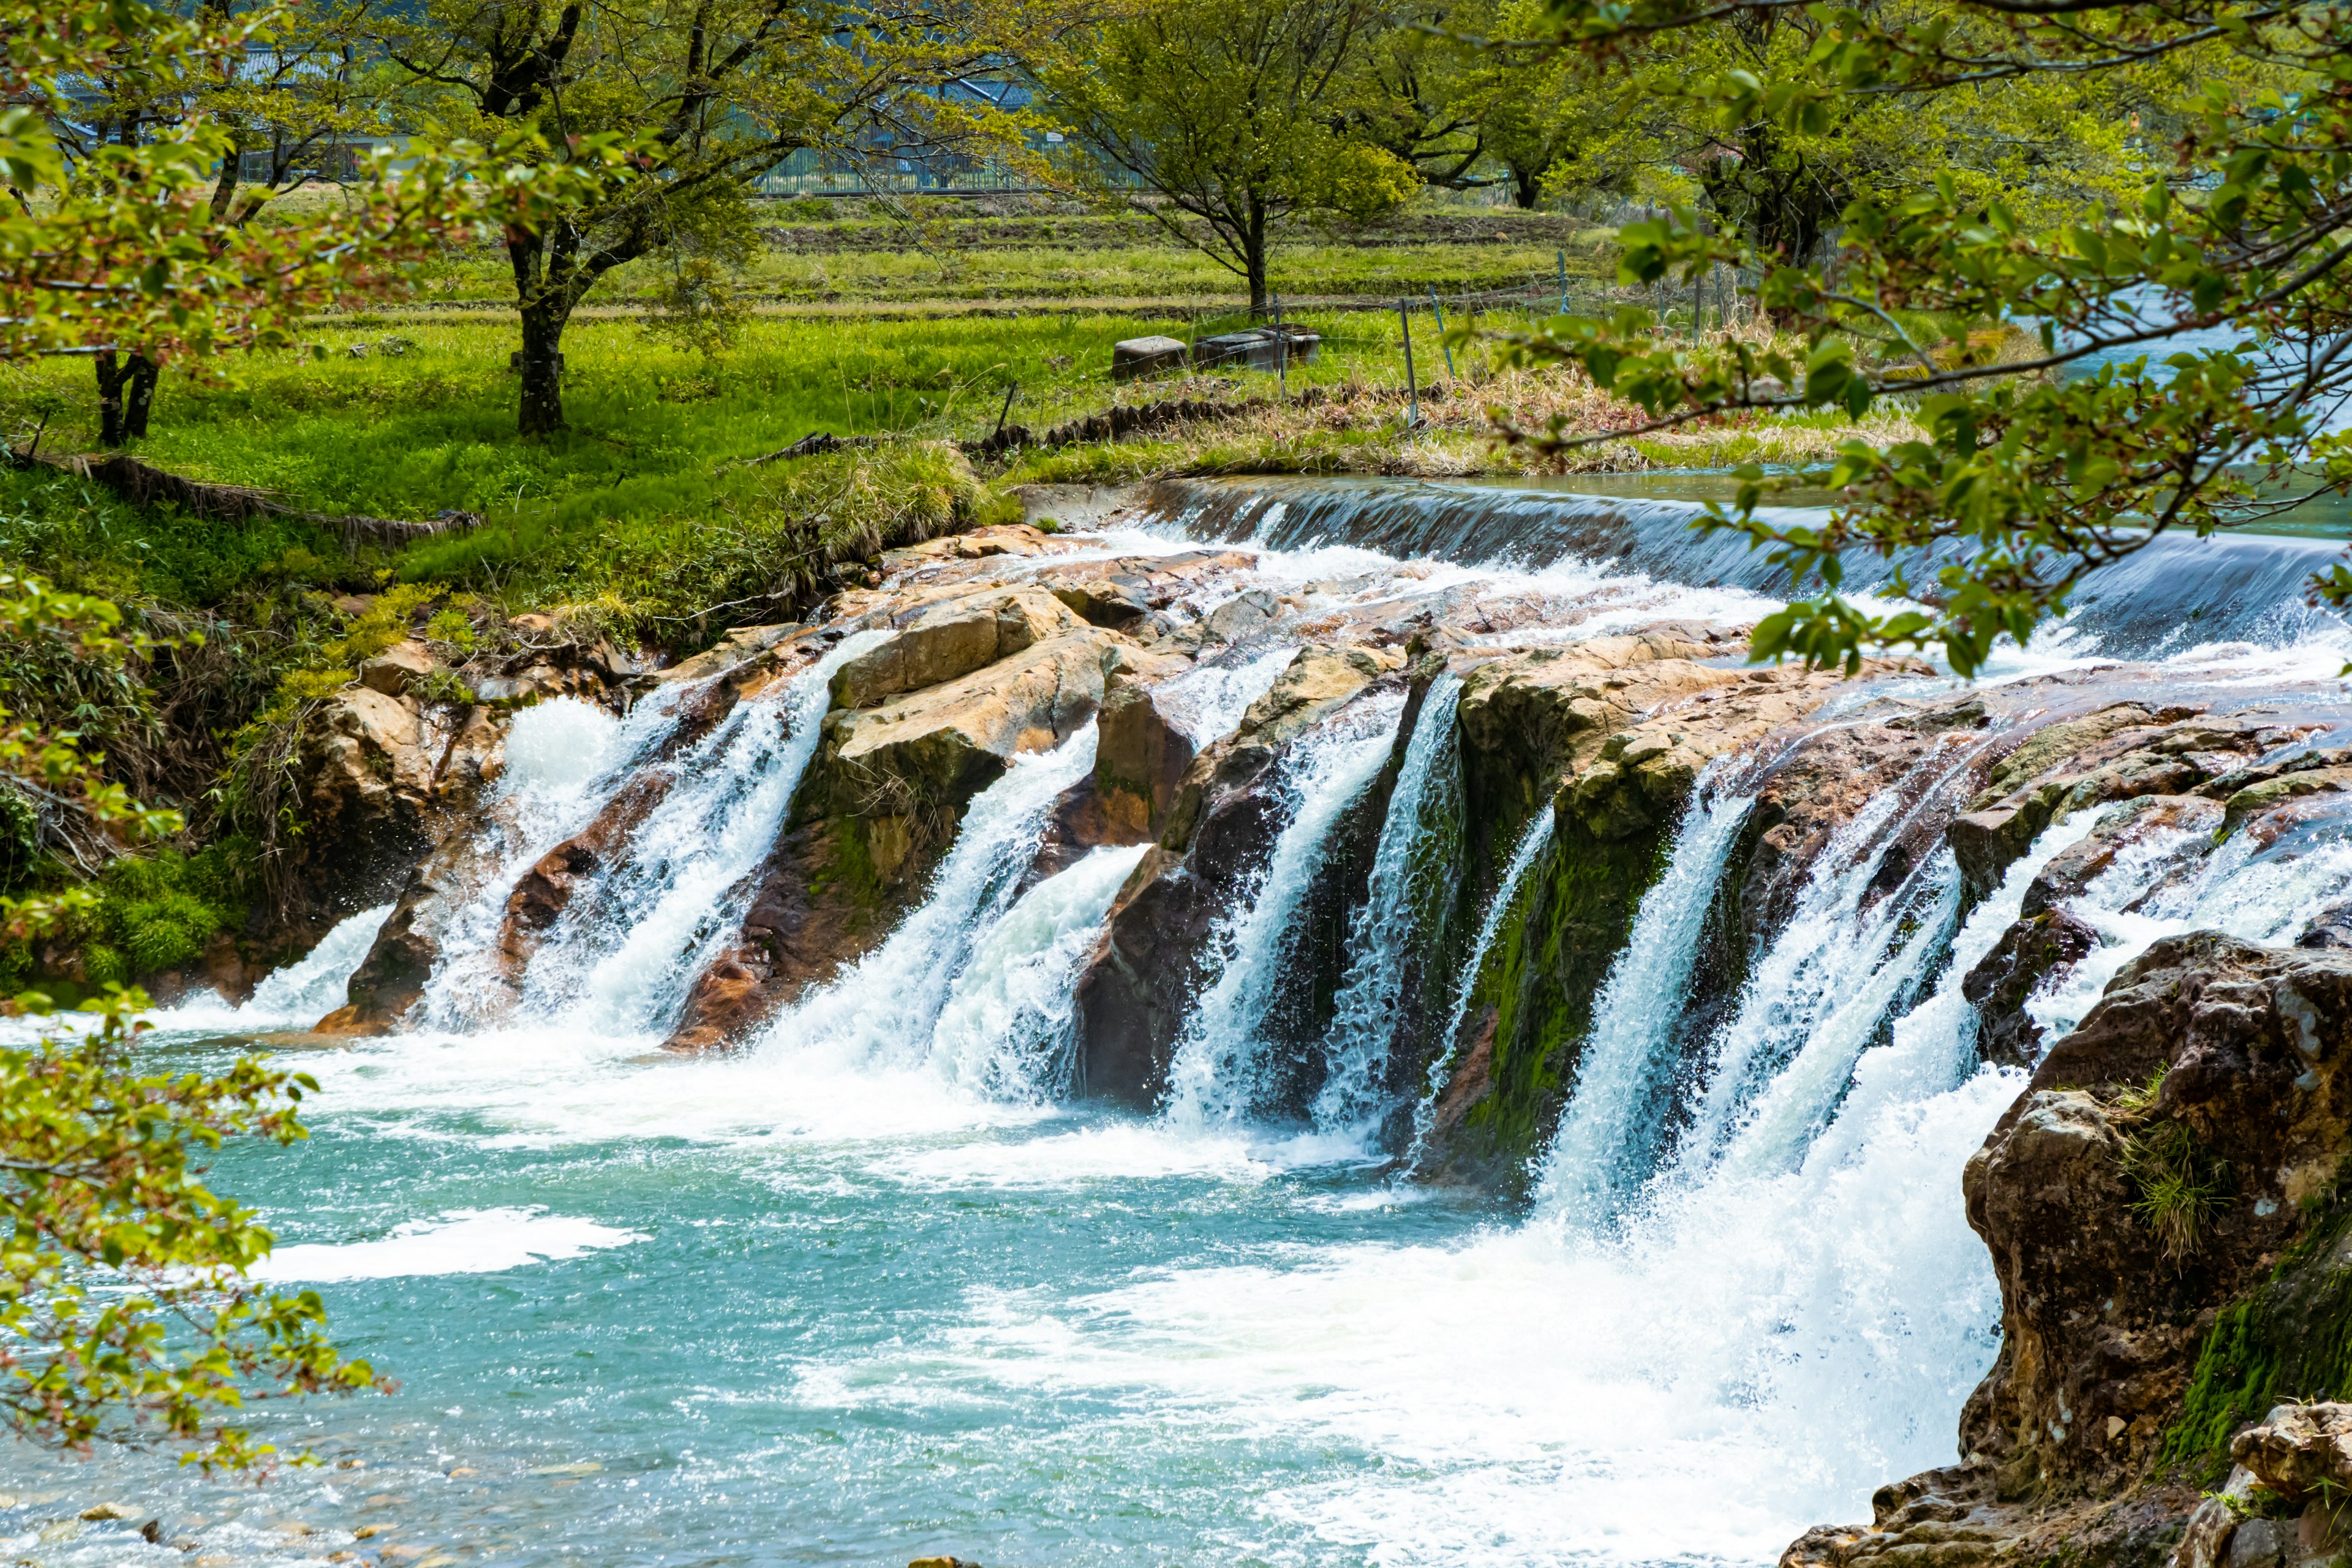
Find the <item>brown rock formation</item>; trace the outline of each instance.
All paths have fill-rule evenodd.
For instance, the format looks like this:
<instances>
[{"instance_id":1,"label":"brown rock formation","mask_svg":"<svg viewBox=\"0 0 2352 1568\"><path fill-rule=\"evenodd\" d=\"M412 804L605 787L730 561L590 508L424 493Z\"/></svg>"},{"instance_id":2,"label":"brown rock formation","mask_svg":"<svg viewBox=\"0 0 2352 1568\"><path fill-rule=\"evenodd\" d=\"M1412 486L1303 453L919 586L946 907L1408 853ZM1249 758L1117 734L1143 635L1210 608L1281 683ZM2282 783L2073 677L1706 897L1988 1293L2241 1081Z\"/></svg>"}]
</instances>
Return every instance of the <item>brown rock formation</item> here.
<instances>
[{"instance_id":1,"label":"brown rock formation","mask_svg":"<svg viewBox=\"0 0 2352 1568\"><path fill-rule=\"evenodd\" d=\"M2344 1324L2352 1321L2352 1260L2343 1249L2352 1209L2341 1183L2352 1125L2352 955L2254 946L2209 931L2160 941L2120 973L2082 1026L2054 1047L1965 1173L1968 1215L1991 1251L2003 1298L2003 1350L1961 1416L1962 1465L1882 1489L1873 1526L1811 1531L1783 1560L1792 1564L1926 1560L1955 1565L2034 1562L2062 1551L2072 1561L2156 1564L2179 1545L2182 1568L2322 1561L2343 1548L2332 1511L2314 1522L2313 1479L2335 1461L2341 1420L2273 1409L2284 1394L2333 1391L2343 1380ZM2235 1500L2200 1505L2198 1477L2227 1452L2252 1473L2232 1479ZM2231 1534L2264 1511L2295 1528L2253 1531L2236 1547Z\"/></svg>"},{"instance_id":2,"label":"brown rock formation","mask_svg":"<svg viewBox=\"0 0 2352 1568\"><path fill-rule=\"evenodd\" d=\"M1202 980L1211 934L1265 862L1286 816L1279 792L1278 766L1293 742L1337 717L1378 683L1394 684L1403 659L1374 650L1302 648L1267 693L1252 705L1234 736L1209 746L1192 761L1164 813L1164 830L1115 900L1102 940L1076 985L1076 1091L1141 1108L1157 1103L1186 1009Z\"/></svg>"}]
</instances>

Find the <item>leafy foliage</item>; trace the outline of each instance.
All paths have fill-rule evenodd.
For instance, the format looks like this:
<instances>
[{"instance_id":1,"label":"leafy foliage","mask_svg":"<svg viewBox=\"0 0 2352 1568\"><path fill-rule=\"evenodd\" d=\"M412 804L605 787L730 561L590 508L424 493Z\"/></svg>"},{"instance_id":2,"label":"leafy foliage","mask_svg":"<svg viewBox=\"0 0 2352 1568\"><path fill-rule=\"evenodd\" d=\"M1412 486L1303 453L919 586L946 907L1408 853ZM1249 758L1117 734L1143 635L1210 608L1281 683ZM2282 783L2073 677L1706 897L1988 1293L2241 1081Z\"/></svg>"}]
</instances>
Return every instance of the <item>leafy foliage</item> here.
<instances>
[{"instance_id":1,"label":"leafy foliage","mask_svg":"<svg viewBox=\"0 0 2352 1568\"><path fill-rule=\"evenodd\" d=\"M0 1415L19 1436L81 1450L99 1441L181 1440L205 1468L264 1466L273 1451L223 1418L253 1400L371 1386L378 1381L366 1363L343 1359L327 1338L317 1295L273 1296L247 1278L273 1240L251 1213L204 1186L205 1157L234 1136L290 1143L305 1136L294 1112L310 1080L245 1058L219 1076L141 1072L130 1054L144 997L116 984L95 1005L89 1031L0 1053ZM138 806L116 785L99 783L70 736L30 728L0 709L0 766L19 788L118 830L154 833L177 827L176 815ZM187 864L175 858L121 868L110 924L142 963L190 957L220 918L185 886ZM0 580L0 640L51 637L89 659L119 660L137 647L112 605L15 578ZM0 899L0 938L18 944L100 908L98 895L83 888ZM114 978L124 963L115 948L94 942L84 955L94 978ZM36 993L18 1000L29 1011L47 1012L49 999Z\"/></svg>"},{"instance_id":2,"label":"leafy foliage","mask_svg":"<svg viewBox=\"0 0 2352 1568\"><path fill-rule=\"evenodd\" d=\"M1037 76L1055 112L1088 151L1071 154L1078 170L1098 161L1135 177L1167 204L1143 207L1171 233L1230 268L1247 281L1253 311L1265 309L1269 292L1266 262L1273 224L1297 215L1366 223L1400 206L1420 183L1412 164L1373 141L1349 132L1348 121L1375 106L1378 89L1368 73L1370 47L1383 18L1367 0L1145 0L1104 13L1036 64ZM1205 234L1179 221L1186 214L1207 226Z\"/></svg>"},{"instance_id":3,"label":"leafy foliage","mask_svg":"<svg viewBox=\"0 0 2352 1568\"><path fill-rule=\"evenodd\" d=\"M2095 568L2127 557L2165 530L2208 535L2352 485L2352 452L2325 420L2352 384L2343 226L2352 198L2352 19L2328 9L2066 0L1967 0L1935 9L1800 5L1793 0L1552 0L1557 47L1625 70L1664 53L1684 65L1672 91L1728 133L1759 126L1784 139L1822 138L1860 114L1921 114L1964 124L1990 88L2026 83L2122 104L2154 70L2174 74L2120 151L2134 166L2125 200L2110 175L2069 205L2063 180L2035 187L2036 201L1947 167L1927 180L1853 188L1836 213L1839 245L1826 257L1706 221L1693 209L1625 230L1622 277L1647 282L1732 262L1764 272L1763 301L1804 343L1801 353L1661 342L1646 311L1556 320L1516 341L1530 360L1573 363L1666 428L1727 407L1867 409L1885 397L1915 403L1922 439L1849 444L1825 470L1774 477L1749 470L1736 508L1711 517L1827 591L1793 605L1771 626L1775 649L1836 663L1875 643L1940 647L1956 671L1973 673L2000 635L2024 638ZM1877 612L1839 595L1841 556L1873 552L1896 563L1896 586L1927 607ZM2042 352L2013 358L1982 353L1974 335L1915 336L1921 318L2027 328ZM1819 526L1759 516L1764 498L1799 484L1838 488L1846 501ZM1737 58L1722 40L1790 29L1804 42ZM2321 597L2352 603L2352 572L2339 566L2314 584ZM1512 437L1567 445L1581 437L1514 428Z\"/></svg>"}]
</instances>

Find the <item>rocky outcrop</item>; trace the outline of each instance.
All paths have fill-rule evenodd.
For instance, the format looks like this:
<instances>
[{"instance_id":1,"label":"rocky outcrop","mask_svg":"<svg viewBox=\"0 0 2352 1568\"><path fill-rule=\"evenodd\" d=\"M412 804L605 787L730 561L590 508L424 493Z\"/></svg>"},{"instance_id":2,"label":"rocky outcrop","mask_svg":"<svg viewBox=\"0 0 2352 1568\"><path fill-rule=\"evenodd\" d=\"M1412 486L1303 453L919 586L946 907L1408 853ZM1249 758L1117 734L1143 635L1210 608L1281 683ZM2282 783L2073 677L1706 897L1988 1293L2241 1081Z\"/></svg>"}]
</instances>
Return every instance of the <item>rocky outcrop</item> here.
<instances>
[{"instance_id":1,"label":"rocky outcrop","mask_svg":"<svg viewBox=\"0 0 2352 1568\"><path fill-rule=\"evenodd\" d=\"M1813 1531L1790 1550L1790 1563L1911 1560L1932 1545L1939 1563L2030 1563L2063 1551L2071 1560L2158 1564L2179 1546L2181 1563L2302 1563L2306 1544L2324 1558L2342 1549L2331 1513L2310 1529L2312 1480L2335 1454L2340 1420L2279 1411L2284 1396L2348 1393L2345 1346L2352 1309L2352 1198L2344 1183L2352 1131L2352 954L2253 945L2206 931L2160 941L2119 973L2084 1023L2052 1049L1964 1174L1968 1216L1990 1250L2003 1295L2002 1352L1960 1419L1962 1464L1884 1490L1871 1527ZM2247 1470L2221 1499L2200 1505L2199 1482L2230 1457ZM2233 1533L2250 1519L2292 1517L2296 1528Z\"/></svg>"},{"instance_id":2,"label":"rocky outcrop","mask_svg":"<svg viewBox=\"0 0 2352 1568\"><path fill-rule=\"evenodd\" d=\"M889 698L950 681L1053 638L1082 629L1086 623L1054 595L1034 588L1017 588L952 600L927 609L879 646L844 663L834 674L832 690L835 706L851 710L870 708Z\"/></svg>"},{"instance_id":3,"label":"rocky outcrop","mask_svg":"<svg viewBox=\"0 0 2352 1568\"><path fill-rule=\"evenodd\" d=\"M1076 985L1074 1012L1077 1092L1140 1109L1158 1103L1187 1009L1217 961L1211 948L1217 923L1231 913L1264 867L1290 810L1282 793L1281 765L1300 739L1344 718L1350 708L1375 689L1397 690L1404 659L1386 651L1307 647L1299 651L1265 696L1252 705L1235 734L1211 745L1192 760L1160 812L1162 832L1116 899L1102 938ZM1342 899L1355 857L1344 846L1331 865L1327 893ZM1359 834L1343 828L1343 846Z\"/></svg>"},{"instance_id":4,"label":"rocky outcrop","mask_svg":"<svg viewBox=\"0 0 2352 1568\"><path fill-rule=\"evenodd\" d=\"M1725 668L1718 646L1654 632L1515 655L1466 669L1461 707L1468 907L1481 907L1537 811L1551 813L1553 843L1521 890L1517 910L1476 977L1459 1037L1437 1044L1455 1063L1437 1108L1430 1171L1509 1182L1549 1132L1591 1026L1592 1000L1622 948L1673 829L1706 763L1797 724L1839 686L1828 673ZM1858 792L1930 742L1894 731L1870 767L1857 763L1850 727L1823 727L1792 762L1780 747L1778 770L1764 784L1743 855L1755 863L1741 879L1750 898L1763 902L1816 851ZM1872 676L1900 674L1910 667L1879 663Z\"/></svg>"},{"instance_id":5,"label":"rocky outcrop","mask_svg":"<svg viewBox=\"0 0 2352 1568\"><path fill-rule=\"evenodd\" d=\"M393 898L412 867L429 854L454 821L476 804L481 788L499 774L504 728L503 718L485 711L441 708L354 683L320 703L297 742L306 831L298 843L298 884L326 921Z\"/></svg>"},{"instance_id":6,"label":"rocky outcrop","mask_svg":"<svg viewBox=\"0 0 2352 1568\"><path fill-rule=\"evenodd\" d=\"M1093 718L1115 679L1149 680L1185 663L1150 654L1120 635L1087 626L1049 594L1025 589L933 600L887 644L837 670L822 742L797 795L787 829L753 876L745 920L736 935L697 978L668 1047L704 1051L740 1039L808 985L829 978L887 933L951 838L967 804L1004 773L1013 756L1057 747ZM890 606L873 604L868 616L888 616Z\"/></svg>"}]
</instances>

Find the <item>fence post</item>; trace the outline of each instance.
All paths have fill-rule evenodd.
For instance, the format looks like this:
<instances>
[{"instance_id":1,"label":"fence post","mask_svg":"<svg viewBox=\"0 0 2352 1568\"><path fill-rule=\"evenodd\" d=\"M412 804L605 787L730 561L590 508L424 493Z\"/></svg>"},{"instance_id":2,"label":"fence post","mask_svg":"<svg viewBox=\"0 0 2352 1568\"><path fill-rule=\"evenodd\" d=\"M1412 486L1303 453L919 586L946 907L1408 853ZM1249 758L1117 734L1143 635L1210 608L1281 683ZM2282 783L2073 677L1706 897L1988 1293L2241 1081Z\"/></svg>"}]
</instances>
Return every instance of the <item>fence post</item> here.
<instances>
[{"instance_id":1,"label":"fence post","mask_svg":"<svg viewBox=\"0 0 2352 1568\"><path fill-rule=\"evenodd\" d=\"M995 437L1001 437L1018 384L1018 380L1009 383L994 434Z\"/></svg>"},{"instance_id":2,"label":"fence post","mask_svg":"<svg viewBox=\"0 0 2352 1568\"><path fill-rule=\"evenodd\" d=\"M1402 329L1405 366L1407 372L1409 405L1408 428L1418 428L1421 423L1418 403L1410 326L1409 307L1406 300L1401 299L1396 303Z\"/></svg>"},{"instance_id":3,"label":"fence post","mask_svg":"<svg viewBox=\"0 0 2352 1568\"><path fill-rule=\"evenodd\" d=\"M1703 307L1703 277L1693 277L1692 314L1689 331L1689 341L1695 343L1698 341L1700 333L1700 321Z\"/></svg>"},{"instance_id":4,"label":"fence post","mask_svg":"<svg viewBox=\"0 0 2352 1568\"><path fill-rule=\"evenodd\" d=\"M1273 310L1276 337L1278 387L1278 399L1286 404L1286 367L1288 353L1286 334L1284 330L1281 300L1277 292L1273 297Z\"/></svg>"},{"instance_id":5,"label":"fence post","mask_svg":"<svg viewBox=\"0 0 2352 1568\"><path fill-rule=\"evenodd\" d=\"M1560 314L1565 315L1569 313L1569 293L1565 262L1564 247L1556 252L1560 305Z\"/></svg>"},{"instance_id":6,"label":"fence post","mask_svg":"<svg viewBox=\"0 0 2352 1568\"><path fill-rule=\"evenodd\" d=\"M1440 334L1441 347L1444 353L1449 382L1456 379L1456 374L1451 355L1450 344L1445 338L1445 326L1440 304L1433 285L1428 286L1435 327Z\"/></svg>"}]
</instances>

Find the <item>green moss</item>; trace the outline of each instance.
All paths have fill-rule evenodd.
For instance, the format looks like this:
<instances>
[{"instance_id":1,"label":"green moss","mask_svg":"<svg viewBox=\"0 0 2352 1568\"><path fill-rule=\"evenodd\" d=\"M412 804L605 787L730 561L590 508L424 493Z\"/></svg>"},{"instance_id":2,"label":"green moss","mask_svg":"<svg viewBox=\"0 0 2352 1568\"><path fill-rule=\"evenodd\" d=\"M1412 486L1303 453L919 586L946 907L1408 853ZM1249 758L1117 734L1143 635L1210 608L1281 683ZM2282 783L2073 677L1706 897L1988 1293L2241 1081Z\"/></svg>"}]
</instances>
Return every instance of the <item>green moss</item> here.
<instances>
[{"instance_id":1,"label":"green moss","mask_svg":"<svg viewBox=\"0 0 2352 1568\"><path fill-rule=\"evenodd\" d=\"M88 984L93 990L110 984L127 984L131 978L131 971L122 954L114 948L100 942L89 942L82 948L82 963Z\"/></svg>"},{"instance_id":2,"label":"green moss","mask_svg":"<svg viewBox=\"0 0 2352 1568\"><path fill-rule=\"evenodd\" d=\"M2231 1434L2287 1398L2337 1399L2352 1395L2352 1259L2346 1256L2352 1235L2352 1205L2340 1191L2307 1227L2301 1240L2276 1264L2270 1281L2223 1309L2200 1348L2179 1417L2167 1434L2163 1456L2167 1462L2222 1465Z\"/></svg>"},{"instance_id":3,"label":"green moss","mask_svg":"<svg viewBox=\"0 0 2352 1568\"><path fill-rule=\"evenodd\" d=\"M1517 1163L1533 1154L1549 1131L1591 1026L1593 1000L1626 942L1642 897L1661 870L1666 836L1654 830L1615 839L1600 839L1574 818L1559 826L1555 845L1531 879L1532 889L1506 924L1475 994L1498 1007L1491 1092L1469 1119L1496 1153Z\"/></svg>"},{"instance_id":4,"label":"green moss","mask_svg":"<svg viewBox=\"0 0 2352 1568\"><path fill-rule=\"evenodd\" d=\"M829 850L823 867L809 879L812 896L836 889L858 908L870 912L880 909L885 898L884 883L872 856L866 820L853 816L835 818L825 829Z\"/></svg>"}]
</instances>

